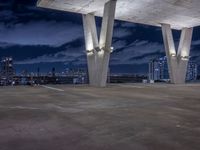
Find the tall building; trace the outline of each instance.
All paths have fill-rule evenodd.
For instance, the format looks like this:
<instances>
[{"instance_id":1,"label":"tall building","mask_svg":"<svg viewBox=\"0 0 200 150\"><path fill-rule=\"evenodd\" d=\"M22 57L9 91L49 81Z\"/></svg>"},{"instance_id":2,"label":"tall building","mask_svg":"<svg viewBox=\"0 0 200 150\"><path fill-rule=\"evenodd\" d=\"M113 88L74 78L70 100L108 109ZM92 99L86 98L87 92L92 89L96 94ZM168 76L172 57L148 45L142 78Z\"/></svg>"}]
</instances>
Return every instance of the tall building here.
<instances>
[{"instance_id":1,"label":"tall building","mask_svg":"<svg viewBox=\"0 0 200 150\"><path fill-rule=\"evenodd\" d=\"M4 57L6 58L2 58L1 63L1 78L7 79L8 80L12 79L15 73L14 74L13 61L12 57Z\"/></svg>"},{"instance_id":2,"label":"tall building","mask_svg":"<svg viewBox=\"0 0 200 150\"><path fill-rule=\"evenodd\" d=\"M168 66L167 63L167 57L165 56L166 57L157 58L159 59L154 59L149 62L149 80L169 80ZM197 71L198 65L191 61L189 61L188 66L186 78L187 81L196 80L197 78Z\"/></svg>"},{"instance_id":3,"label":"tall building","mask_svg":"<svg viewBox=\"0 0 200 150\"><path fill-rule=\"evenodd\" d=\"M152 80L165 80L169 79L169 76L167 62L167 58L166 56L158 59L154 59L149 62L149 79Z\"/></svg>"},{"instance_id":4,"label":"tall building","mask_svg":"<svg viewBox=\"0 0 200 150\"><path fill-rule=\"evenodd\" d=\"M189 61L187 75L186 76L186 80L190 81L191 80L197 80L198 72L198 65L191 61L190 63Z\"/></svg>"}]
</instances>

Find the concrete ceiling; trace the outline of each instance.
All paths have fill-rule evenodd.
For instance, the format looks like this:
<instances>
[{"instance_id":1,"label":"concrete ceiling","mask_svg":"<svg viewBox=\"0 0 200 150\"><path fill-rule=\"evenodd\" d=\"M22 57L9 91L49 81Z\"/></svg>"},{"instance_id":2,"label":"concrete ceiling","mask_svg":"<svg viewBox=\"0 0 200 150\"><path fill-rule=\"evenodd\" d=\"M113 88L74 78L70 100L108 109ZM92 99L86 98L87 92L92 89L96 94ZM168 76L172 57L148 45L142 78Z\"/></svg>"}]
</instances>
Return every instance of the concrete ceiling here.
<instances>
[{"instance_id":1,"label":"concrete ceiling","mask_svg":"<svg viewBox=\"0 0 200 150\"><path fill-rule=\"evenodd\" d=\"M162 23L170 24L174 29L181 29L184 27L189 27L200 26L200 0L118 0L117 2L116 15L115 19L131 22L145 24L149 25L158 26ZM103 16L103 10L104 4L109 0L38 0L38 6L41 7L48 8L65 11L84 14L94 12L96 16Z\"/></svg>"}]
</instances>

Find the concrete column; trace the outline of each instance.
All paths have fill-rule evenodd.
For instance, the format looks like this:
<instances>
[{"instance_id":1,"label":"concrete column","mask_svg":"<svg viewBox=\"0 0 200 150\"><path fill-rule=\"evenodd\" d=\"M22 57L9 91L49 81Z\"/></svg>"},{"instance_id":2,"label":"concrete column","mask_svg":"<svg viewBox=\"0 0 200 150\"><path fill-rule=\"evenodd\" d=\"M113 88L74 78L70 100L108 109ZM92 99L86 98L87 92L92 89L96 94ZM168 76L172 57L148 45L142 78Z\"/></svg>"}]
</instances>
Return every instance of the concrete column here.
<instances>
[{"instance_id":1,"label":"concrete column","mask_svg":"<svg viewBox=\"0 0 200 150\"><path fill-rule=\"evenodd\" d=\"M83 15L83 23L85 39L86 50L87 58L88 69L89 77L89 81L90 85L96 86L94 85L98 84L96 82L97 78L96 71L96 54L95 47L98 47L98 40L96 28L95 18L93 14L86 14L88 15Z\"/></svg>"},{"instance_id":2,"label":"concrete column","mask_svg":"<svg viewBox=\"0 0 200 150\"><path fill-rule=\"evenodd\" d=\"M166 54L168 63L169 76L170 76L171 83L178 84L184 84L185 82L187 70L187 67L189 59L191 42L192 38L193 28L183 28L181 33L181 37L179 45L178 51L176 52L175 46L172 33L171 26L167 24L162 24L162 29L163 39L165 47Z\"/></svg>"},{"instance_id":3,"label":"concrete column","mask_svg":"<svg viewBox=\"0 0 200 150\"><path fill-rule=\"evenodd\" d=\"M89 14L83 15L83 20L85 39L88 65L89 77L90 85L95 86L103 87L106 86L108 68L109 64L109 60L111 51L112 38L115 13L116 4L116 0L111 0L105 4L104 9L104 13L102 23L100 38L100 40L98 43L97 31L96 29L95 18L94 14Z\"/></svg>"}]
</instances>

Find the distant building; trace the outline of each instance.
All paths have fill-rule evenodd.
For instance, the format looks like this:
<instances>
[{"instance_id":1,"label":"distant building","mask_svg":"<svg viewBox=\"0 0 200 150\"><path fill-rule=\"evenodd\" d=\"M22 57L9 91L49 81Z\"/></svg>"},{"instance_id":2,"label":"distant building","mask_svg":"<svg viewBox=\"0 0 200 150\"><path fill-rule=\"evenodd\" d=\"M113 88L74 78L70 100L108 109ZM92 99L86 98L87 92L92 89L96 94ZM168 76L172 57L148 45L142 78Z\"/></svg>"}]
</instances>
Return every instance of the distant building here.
<instances>
[{"instance_id":1,"label":"distant building","mask_svg":"<svg viewBox=\"0 0 200 150\"><path fill-rule=\"evenodd\" d=\"M186 75L186 80L190 81L191 80L197 80L198 72L198 65L193 62L189 62L188 66L187 77Z\"/></svg>"},{"instance_id":2,"label":"distant building","mask_svg":"<svg viewBox=\"0 0 200 150\"><path fill-rule=\"evenodd\" d=\"M2 58L1 62L1 66L0 68L1 68L0 72L1 80L7 84L7 83L12 82L13 77L15 74L13 66L13 61L12 57L4 57L6 58Z\"/></svg>"},{"instance_id":3,"label":"distant building","mask_svg":"<svg viewBox=\"0 0 200 150\"><path fill-rule=\"evenodd\" d=\"M152 80L165 80L169 79L169 76L167 62L167 58L165 57L164 57L157 59L153 59L153 60L149 62L149 79Z\"/></svg>"},{"instance_id":4,"label":"distant building","mask_svg":"<svg viewBox=\"0 0 200 150\"><path fill-rule=\"evenodd\" d=\"M149 63L149 80L169 80L168 66L167 63L167 58L166 56L161 58L151 60ZM186 78L187 81L196 80L197 80L197 64L193 63L195 62L190 61L189 60L188 67Z\"/></svg>"}]
</instances>

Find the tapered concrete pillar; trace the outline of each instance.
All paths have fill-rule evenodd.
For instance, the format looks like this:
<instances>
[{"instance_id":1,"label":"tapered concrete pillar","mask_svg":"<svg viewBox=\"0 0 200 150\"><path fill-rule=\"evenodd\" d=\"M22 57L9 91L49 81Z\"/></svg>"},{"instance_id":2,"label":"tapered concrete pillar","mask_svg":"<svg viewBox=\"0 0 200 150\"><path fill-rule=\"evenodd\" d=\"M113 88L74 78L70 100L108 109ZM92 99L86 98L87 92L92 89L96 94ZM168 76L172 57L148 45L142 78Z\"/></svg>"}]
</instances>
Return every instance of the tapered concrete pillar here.
<instances>
[{"instance_id":1,"label":"tapered concrete pillar","mask_svg":"<svg viewBox=\"0 0 200 150\"><path fill-rule=\"evenodd\" d=\"M102 23L100 38L99 42L98 39L96 27L95 18L94 14L89 14L83 15L83 23L84 29L85 41L87 56L88 69L89 75L89 79L90 85L95 86L103 87L106 86L108 69L111 50L112 38L113 33L113 29L115 13L116 4L116 0L111 0L105 4L104 9L104 13Z\"/></svg>"},{"instance_id":2,"label":"tapered concrete pillar","mask_svg":"<svg viewBox=\"0 0 200 150\"><path fill-rule=\"evenodd\" d=\"M165 47L166 54L168 62L168 67L170 79L171 83L178 84L184 84L185 82L187 70L187 67L189 59L191 42L192 38L193 28L183 28L182 30L181 37L178 49L178 51L176 51L174 42L172 32L170 25L166 24L162 24L162 29L163 39Z\"/></svg>"}]
</instances>

